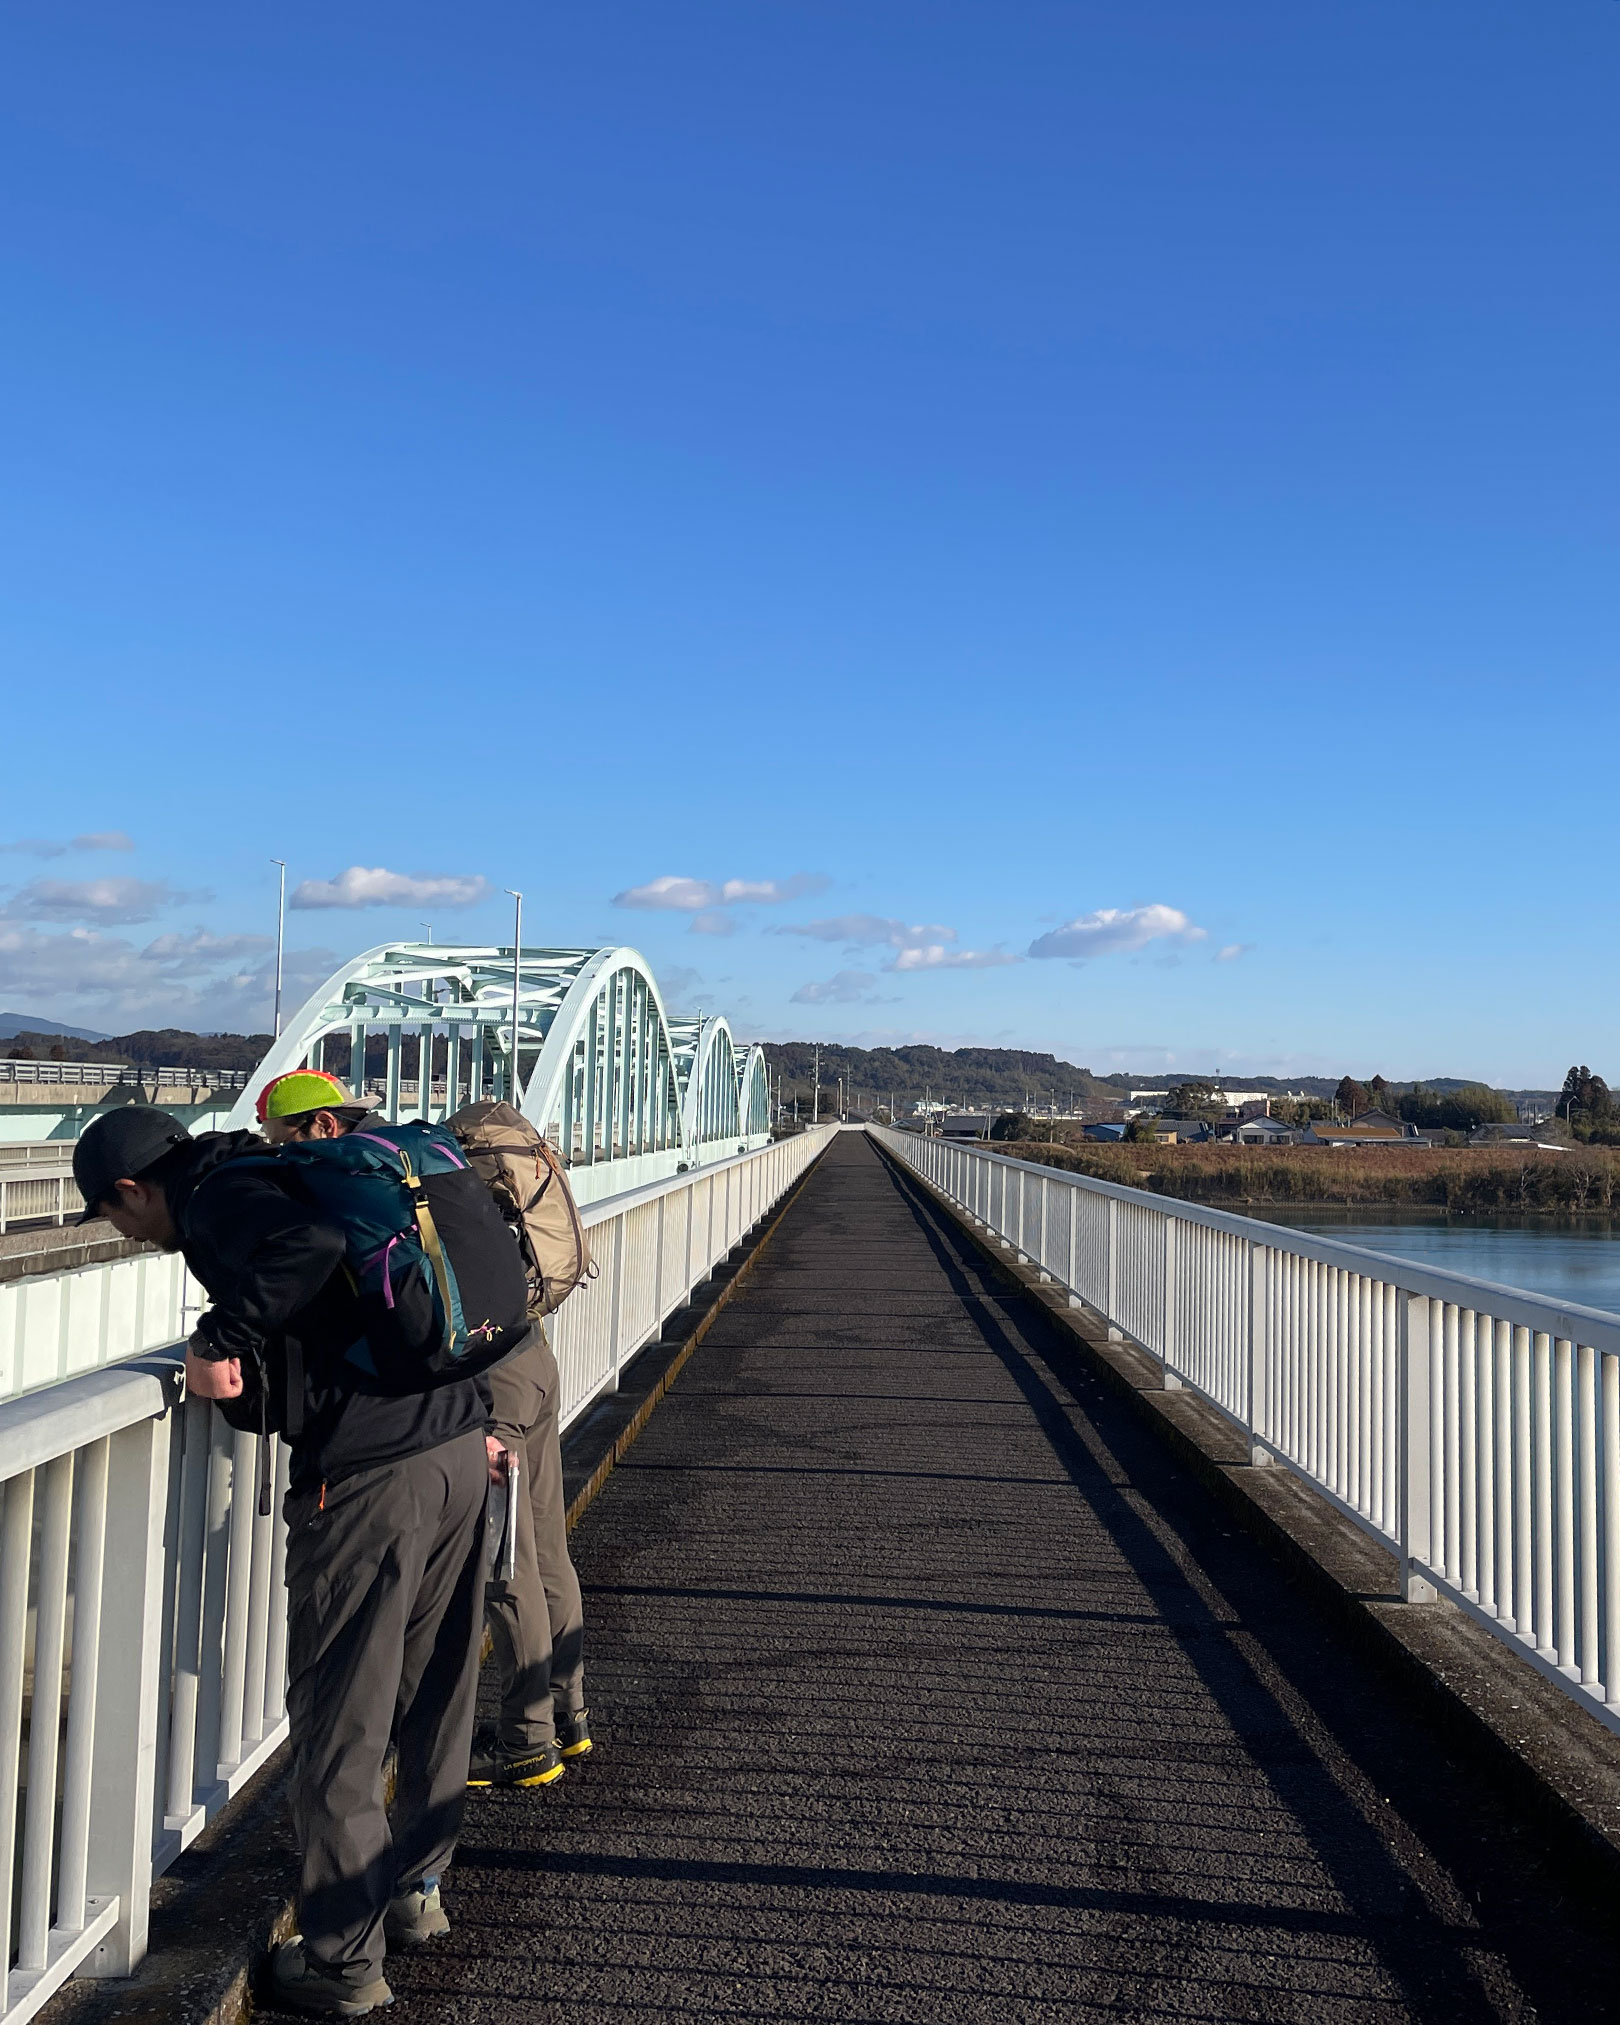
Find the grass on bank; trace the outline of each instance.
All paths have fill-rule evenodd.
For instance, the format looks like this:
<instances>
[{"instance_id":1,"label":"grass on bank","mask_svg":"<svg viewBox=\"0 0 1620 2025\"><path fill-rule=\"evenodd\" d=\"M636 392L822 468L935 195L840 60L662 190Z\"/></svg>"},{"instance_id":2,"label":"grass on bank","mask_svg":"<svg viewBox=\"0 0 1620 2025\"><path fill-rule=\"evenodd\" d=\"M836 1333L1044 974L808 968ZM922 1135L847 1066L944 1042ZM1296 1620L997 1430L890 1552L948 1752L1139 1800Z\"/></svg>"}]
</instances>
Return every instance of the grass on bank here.
<instances>
[{"instance_id":1,"label":"grass on bank","mask_svg":"<svg viewBox=\"0 0 1620 2025\"><path fill-rule=\"evenodd\" d=\"M1185 1200L1234 1209L1274 1206L1432 1206L1460 1212L1613 1213L1620 1184L1620 1155L1604 1148L1582 1148L1555 1154L1500 1149L1292 1148L1277 1150L1233 1146L1117 1144L1055 1145L1039 1142L997 1142L994 1152Z\"/></svg>"}]
</instances>

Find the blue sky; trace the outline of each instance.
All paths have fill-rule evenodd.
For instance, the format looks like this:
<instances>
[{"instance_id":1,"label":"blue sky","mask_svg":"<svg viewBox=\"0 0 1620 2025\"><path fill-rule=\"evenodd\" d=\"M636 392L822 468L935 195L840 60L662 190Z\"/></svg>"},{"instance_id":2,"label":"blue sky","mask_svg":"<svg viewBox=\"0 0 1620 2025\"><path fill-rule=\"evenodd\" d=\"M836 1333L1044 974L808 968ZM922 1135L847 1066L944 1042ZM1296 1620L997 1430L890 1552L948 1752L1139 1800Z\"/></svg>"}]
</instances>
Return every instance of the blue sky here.
<instances>
[{"instance_id":1,"label":"blue sky","mask_svg":"<svg viewBox=\"0 0 1620 2025\"><path fill-rule=\"evenodd\" d=\"M0 852L0 1006L88 1024L263 1025L276 855L289 861L294 978L431 919L437 940L499 938L517 884L533 940L636 943L682 1002L724 1006L749 1034L1046 1046L1087 1065L1557 1078L1573 1058L1617 1073L1609 757L1616 745L1620 300L1619 6L1584 4L744 5L230 8L53 4L14 7L0 30L0 649L7 743Z\"/></svg>"}]
</instances>

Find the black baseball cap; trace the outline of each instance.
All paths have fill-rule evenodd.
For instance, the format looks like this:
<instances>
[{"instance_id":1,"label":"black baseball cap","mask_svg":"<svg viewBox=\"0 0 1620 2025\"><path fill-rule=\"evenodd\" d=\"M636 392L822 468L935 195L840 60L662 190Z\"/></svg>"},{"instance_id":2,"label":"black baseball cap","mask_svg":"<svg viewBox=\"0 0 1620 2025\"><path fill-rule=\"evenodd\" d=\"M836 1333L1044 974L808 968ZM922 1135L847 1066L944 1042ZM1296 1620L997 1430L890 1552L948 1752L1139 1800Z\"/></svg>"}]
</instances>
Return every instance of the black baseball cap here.
<instances>
[{"instance_id":1,"label":"black baseball cap","mask_svg":"<svg viewBox=\"0 0 1620 2025\"><path fill-rule=\"evenodd\" d=\"M73 1154L73 1175L87 1206L78 1223L89 1222L99 1216L99 1206L120 1179L136 1179L177 1145L190 1143L191 1135L178 1119L157 1107L130 1105L94 1118L76 1143Z\"/></svg>"}]
</instances>

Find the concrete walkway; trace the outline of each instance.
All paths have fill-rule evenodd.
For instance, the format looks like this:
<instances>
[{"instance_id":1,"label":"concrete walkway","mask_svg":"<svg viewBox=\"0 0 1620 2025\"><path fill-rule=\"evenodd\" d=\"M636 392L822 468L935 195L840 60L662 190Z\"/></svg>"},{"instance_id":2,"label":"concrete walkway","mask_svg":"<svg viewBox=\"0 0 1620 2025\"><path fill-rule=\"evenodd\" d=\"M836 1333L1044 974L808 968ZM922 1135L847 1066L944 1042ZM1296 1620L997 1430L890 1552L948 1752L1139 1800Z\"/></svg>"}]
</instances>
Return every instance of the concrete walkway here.
<instances>
[{"instance_id":1,"label":"concrete walkway","mask_svg":"<svg viewBox=\"0 0 1620 2025\"><path fill-rule=\"evenodd\" d=\"M740 1292L575 1535L589 1614L591 1700L603 1748L553 1792L479 1799L446 1897L456 1931L419 1957L389 1963L405 2021L910 2020L992 2025L1079 2019L1466 2020L1620 2016L1620 1954L1548 1875L1539 1841L1444 1758L1433 1737L1130 1417L1082 1374L1036 1306L1001 1288L956 1230L856 1136L838 1139Z\"/></svg>"}]
</instances>

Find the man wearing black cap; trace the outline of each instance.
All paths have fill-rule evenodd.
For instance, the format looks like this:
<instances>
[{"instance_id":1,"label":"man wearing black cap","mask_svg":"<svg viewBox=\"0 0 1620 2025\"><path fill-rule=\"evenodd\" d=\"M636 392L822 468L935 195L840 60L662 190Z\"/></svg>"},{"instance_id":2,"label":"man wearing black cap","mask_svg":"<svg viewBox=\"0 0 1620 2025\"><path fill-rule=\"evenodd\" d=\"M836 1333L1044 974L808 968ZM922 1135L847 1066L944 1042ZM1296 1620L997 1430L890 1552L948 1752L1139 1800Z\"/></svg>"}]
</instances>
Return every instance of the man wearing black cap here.
<instances>
[{"instance_id":1,"label":"man wearing black cap","mask_svg":"<svg viewBox=\"0 0 1620 2025\"><path fill-rule=\"evenodd\" d=\"M301 1937L278 1950L271 1973L276 2000L325 2015L358 2016L393 2000L382 1971L386 1942L420 1942L448 1930L437 1883L459 1831L470 1748L482 1614L487 1381L465 1377L407 1397L367 1393L341 1354L364 1332L344 1260L344 1234L282 1186L263 1141L248 1131L191 1136L169 1113L136 1105L97 1117L74 1148L74 1172L90 1218L103 1215L124 1235L180 1252L212 1298L186 1348L186 1385L241 1428L285 1431L291 1453L286 1570L293 1811L302 1854ZM393 1824L384 1808L383 1760L392 1736L397 1752Z\"/></svg>"}]
</instances>

